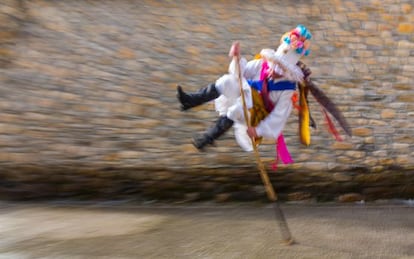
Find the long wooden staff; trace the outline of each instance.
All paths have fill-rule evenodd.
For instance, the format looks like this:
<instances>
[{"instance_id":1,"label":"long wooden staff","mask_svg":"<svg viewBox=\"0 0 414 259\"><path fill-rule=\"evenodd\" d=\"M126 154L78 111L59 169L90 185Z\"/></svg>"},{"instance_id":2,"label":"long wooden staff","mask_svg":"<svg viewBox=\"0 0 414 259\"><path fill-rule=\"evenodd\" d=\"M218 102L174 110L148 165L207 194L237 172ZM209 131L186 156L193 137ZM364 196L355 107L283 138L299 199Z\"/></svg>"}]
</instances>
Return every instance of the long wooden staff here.
<instances>
[{"instance_id":1,"label":"long wooden staff","mask_svg":"<svg viewBox=\"0 0 414 259\"><path fill-rule=\"evenodd\" d=\"M287 222L285 218L284 214L279 205L277 196L272 185L270 181L264 165L261 160L259 152L254 137L251 137L254 152L256 160L260 173L261 178L265 187L268 199L272 202L275 210L276 219L278 222L281 232L283 240L285 244L290 245L294 243L294 240L289 229ZM251 125L250 120L248 115L248 111L245 98L242 81L241 72L239 61L240 61L239 55L234 55L234 59L238 76L238 80L239 84L241 97L242 98L243 110L246 124L249 128Z\"/></svg>"}]
</instances>

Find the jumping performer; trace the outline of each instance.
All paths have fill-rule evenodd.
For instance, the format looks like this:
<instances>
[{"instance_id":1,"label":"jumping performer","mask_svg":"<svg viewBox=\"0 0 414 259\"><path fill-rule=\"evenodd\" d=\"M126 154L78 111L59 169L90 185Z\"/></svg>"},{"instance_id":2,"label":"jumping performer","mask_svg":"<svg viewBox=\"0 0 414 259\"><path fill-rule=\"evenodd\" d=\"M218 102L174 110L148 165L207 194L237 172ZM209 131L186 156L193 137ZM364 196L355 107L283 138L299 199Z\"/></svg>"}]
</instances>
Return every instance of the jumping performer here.
<instances>
[{"instance_id":1,"label":"jumping performer","mask_svg":"<svg viewBox=\"0 0 414 259\"><path fill-rule=\"evenodd\" d=\"M229 55L238 58L233 58L229 66L228 72L213 83L195 93L185 93L181 86L177 86L177 96L181 104L181 109L186 110L209 101L215 100L215 107L219 114L219 117L215 124L204 132L193 137L193 144L198 150L203 150L205 146L212 144L229 129L234 125L236 141L246 151L252 151L251 138L259 139L263 137L273 139L280 143L284 143L282 131L293 108L298 107L300 118L300 132L301 142L306 145L310 144L309 126L315 126L309 112L307 100L307 92L310 91L321 105L338 120L345 132L350 135L349 127L342 115L324 93L313 84L309 77L311 72L299 58L310 54L310 42L312 35L304 25L299 25L295 28L284 34L281 38L279 47L275 50L271 49L263 49L257 57L249 62L244 58L240 56L240 46L237 42L232 45ZM240 85L237 68L241 69L241 83L252 126L247 126L244 119L243 106L240 96ZM239 60L239 66L236 66L235 60ZM300 93L300 99L297 94L298 89ZM325 113L328 121L330 117Z\"/></svg>"}]
</instances>

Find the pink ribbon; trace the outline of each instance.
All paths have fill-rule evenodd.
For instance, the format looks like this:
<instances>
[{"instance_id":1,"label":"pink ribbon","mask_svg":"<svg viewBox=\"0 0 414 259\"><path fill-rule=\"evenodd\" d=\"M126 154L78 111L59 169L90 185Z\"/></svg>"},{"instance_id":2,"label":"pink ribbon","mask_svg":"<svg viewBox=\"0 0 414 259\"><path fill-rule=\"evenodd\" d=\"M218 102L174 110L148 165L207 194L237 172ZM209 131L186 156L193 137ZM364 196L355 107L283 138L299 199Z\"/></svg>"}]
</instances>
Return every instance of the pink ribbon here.
<instances>
[{"instance_id":1,"label":"pink ribbon","mask_svg":"<svg viewBox=\"0 0 414 259\"><path fill-rule=\"evenodd\" d=\"M284 139L283 134L280 134L277 140L277 152L278 156L282 161L285 164L290 164L294 162L287 148L287 146Z\"/></svg>"},{"instance_id":2,"label":"pink ribbon","mask_svg":"<svg viewBox=\"0 0 414 259\"><path fill-rule=\"evenodd\" d=\"M268 72L267 74L269 68L268 64L265 60L262 65L262 67L260 75L260 80L265 80L267 77Z\"/></svg>"},{"instance_id":3,"label":"pink ribbon","mask_svg":"<svg viewBox=\"0 0 414 259\"><path fill-rule=\"evenodd\" d=\"M272 169L276 171L279 159L285 164L289 164L294 163L294 162L287 148L287 146L283 136L283 134L280 134L276 142L276 160L273 164L272 162Z\"/></svg>"}]
</instances>

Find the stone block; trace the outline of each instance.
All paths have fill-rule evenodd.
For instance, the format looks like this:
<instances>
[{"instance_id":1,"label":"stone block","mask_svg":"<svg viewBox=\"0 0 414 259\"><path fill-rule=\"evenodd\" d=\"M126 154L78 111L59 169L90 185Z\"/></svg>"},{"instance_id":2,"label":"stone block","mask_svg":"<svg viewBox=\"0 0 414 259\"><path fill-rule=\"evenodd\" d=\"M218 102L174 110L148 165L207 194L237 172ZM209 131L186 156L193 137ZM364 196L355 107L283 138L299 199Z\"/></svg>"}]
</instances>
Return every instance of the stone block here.
<instances>
[{"instance_id":1,"label":"stone block","mask_svg":"<svg viewBox=\"0 0 414 259\"><path fill-rule=\"evenodd\" d=\"M118 56L122 59L134 59L136 58L136 54L134 50L129 48L123 47L122 47L118 49Z\"/></svg>"},{"instance_id":2,"label":"stone block","mask_svg":"<svg viewBox=\"0 0 414 259\"><path fill-rule=\"evenodd\" d=\"M349 150L353 149L353 145L354 146L352 143L344 142L335 142L331 145L332 149L341 150Z\"/></svg>"},{"instance_id":3,"label":"stone block","mask_svg":"<svg viewBox=\"0 0 414 259\"><path fill-rule=\"evenodd\" d=\"M396 117L396 113L395 110L387 109L385 109L381 111L381 118L386 119L392 119Z\"/></svg>"},{"instance_id":4,"label":"stone block","mask_svg":"<svg viewBox=\"0 0 414 259\"><path fill-rule=\"evenodd\" d=\"M312 198L312 194L311 193L303 192L292 192L294 193L289 193L288 196L287 200L290 201L301 201L308 200Z\"/></svg>"},{"instance_id":5,"label":"stone block","mask_svg":"<svg viewBox=\"0 0 414 259\"><path fill-rule=\"evenodd\" d=\"M399 24L397 29L399 33L403 33L407 34L412 33L414 32L414 24L410 23L401 23Z\"/></svg>"},{"instance_id":6,"label":"stone block","mask_svg":"<svg viewBox=\"0 0 414 259\"><path fill-rule=\"evenodd\" d=\"M346 203L355 202L364 201L364 196L358 193L348 193L346 194L341 195L336 199L340 202Z\"/></svg>"},{"instance_id":7,"label":"stone block","mask_svg":"<svg viewBox=\"0 0 414 259\"><path fill-rule=\"evenodd\" d=\"M373 135L373 130L370 128L356 128L352 130L353 135L362 137L366 136L370 136Z\"/></svg>"},{"instance_id":8,"label":"stone block","mask_svg":"<svg viewBox=\"0 0 414 259\"><path fill-rule=\"evenodd\" d=\"M408 3L404 3L402 4L401 5L401 9L403 13L409 14L411 11L412 13L413 7L414 6Z\"/></svg>"}]
</instances>

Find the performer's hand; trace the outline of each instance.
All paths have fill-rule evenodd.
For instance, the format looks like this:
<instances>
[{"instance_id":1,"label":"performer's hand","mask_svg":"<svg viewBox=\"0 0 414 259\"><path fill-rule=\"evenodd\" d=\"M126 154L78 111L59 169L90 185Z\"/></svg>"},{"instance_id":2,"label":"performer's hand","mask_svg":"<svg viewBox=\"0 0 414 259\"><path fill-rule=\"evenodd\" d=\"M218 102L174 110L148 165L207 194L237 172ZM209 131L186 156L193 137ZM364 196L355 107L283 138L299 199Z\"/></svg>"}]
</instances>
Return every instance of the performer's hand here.
<instances>
[{"instance_id":1,"label":"performer's hand","mask_svg":"<svg viewBox=\"0 0 414 259\"><path fill-rule=\"evenodd\" d=\"M283 77L283 75L276 72L273 68L269 68L270 71L268 71L268 78L272 79L273 80L278 79L282 77Z\"/></svg>"},{"instance_id":2,"label":"performer's hand","mask_svg":"<svg viewBox=\"0 0 414 259\"><path fill-rule=\"evenodd\" d=\"M258 136L255 128L253 127L248 127L247 131L247 135L248 134L250 138L256 138L254 139L258 138Z\"/></svg>"},{"instance_id":3,"label":"performer's hand","mask_svg":"<svg viewBox=\"0 0 414 259\"><path fill-rule=\"evenodd\" d=\"M229 56L231 57L240 56L240 43L238 42L234 42L231 47L231 48L229 52Z\"/></svg>"},{"instance_id":4,"label":"performer's hand","mask_svg":"<svg viewBox=\"0 0 414 259\"><path fill-rule=\"evenodd\" d=\"M312 72L311 71L302 61L298 61L297 64L301 69L304 75L304 79L307 80L309 76L310 76Z\"/></svg>"}]
</instances>

